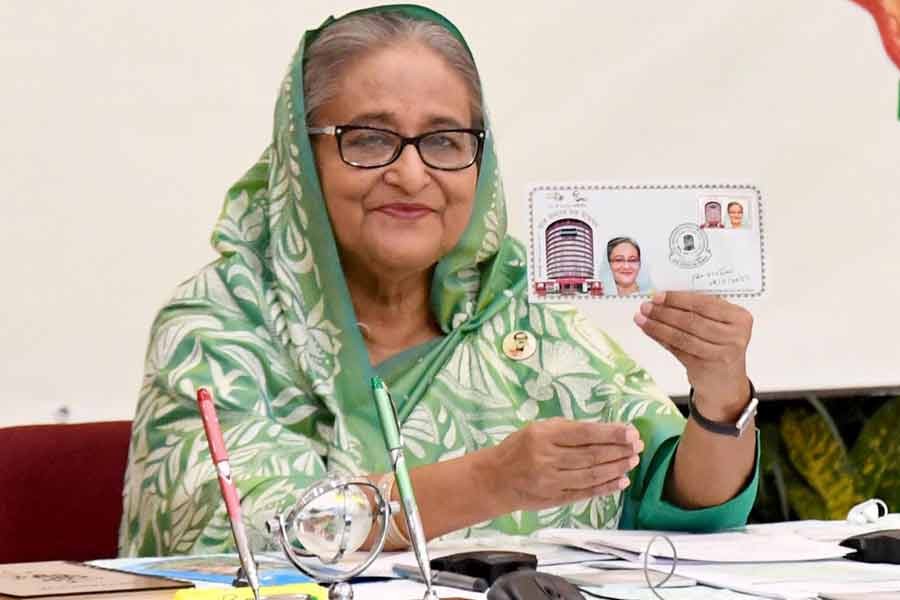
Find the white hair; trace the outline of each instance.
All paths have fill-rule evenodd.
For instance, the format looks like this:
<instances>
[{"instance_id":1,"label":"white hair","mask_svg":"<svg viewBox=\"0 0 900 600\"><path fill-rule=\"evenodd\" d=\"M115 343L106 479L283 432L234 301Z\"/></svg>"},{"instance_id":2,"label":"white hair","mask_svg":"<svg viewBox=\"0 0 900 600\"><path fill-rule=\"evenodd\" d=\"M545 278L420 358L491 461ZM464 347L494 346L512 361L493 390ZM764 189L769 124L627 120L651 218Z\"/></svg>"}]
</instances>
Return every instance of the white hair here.
<instances>
[{"instance_id":1,"label":"white hair","mask_svg":"<svg viewBox=\"0 0 900 600\"><path fill-rule=\"evenodd\" d=\"M469 91L473 125L480 127L483 122L480 80L473 59L463 44L446 29L430 21L414 19L397 12L385 12L351 16L340 20L325 29L310 45L307 51L304 68L304 87L307 123L314 117L315 111L336 96L338 84L345 68L357 58L366 52L410 41L417 42L435 51L462 77Z\"/></svg>"}]
</instances>

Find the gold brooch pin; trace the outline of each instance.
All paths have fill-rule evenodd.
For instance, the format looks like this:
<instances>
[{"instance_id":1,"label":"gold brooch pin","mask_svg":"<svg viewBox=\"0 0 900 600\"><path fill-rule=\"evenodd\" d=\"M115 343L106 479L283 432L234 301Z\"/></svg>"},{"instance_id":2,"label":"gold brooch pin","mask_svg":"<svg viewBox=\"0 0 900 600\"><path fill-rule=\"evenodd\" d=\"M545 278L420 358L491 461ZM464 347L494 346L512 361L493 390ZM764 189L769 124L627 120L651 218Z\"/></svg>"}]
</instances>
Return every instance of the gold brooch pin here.
<instances>
[{"instance_id":1,"label":"gold brooch pin","mask_svg":"<svg viewBox=\"0 0 900 600\"><path fill-rule=\"evenodd\" d=\"M503 340L502 347L504 354L509 358L513 360L519 361L527 359L533 355L536 350L537 345L535 336L530 332L522 330L517 330L508 334Z\"/></svg>"}]
</instances>

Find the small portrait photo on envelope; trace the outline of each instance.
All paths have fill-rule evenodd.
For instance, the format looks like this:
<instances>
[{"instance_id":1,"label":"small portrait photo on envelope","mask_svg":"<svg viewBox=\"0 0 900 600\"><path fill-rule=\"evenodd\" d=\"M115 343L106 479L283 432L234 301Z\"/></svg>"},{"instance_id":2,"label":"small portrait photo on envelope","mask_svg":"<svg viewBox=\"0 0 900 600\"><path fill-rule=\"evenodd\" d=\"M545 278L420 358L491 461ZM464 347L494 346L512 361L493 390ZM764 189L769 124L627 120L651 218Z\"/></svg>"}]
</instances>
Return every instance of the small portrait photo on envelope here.
<instances>
[{"instance_id":1,"label":"small portrait photo on envelope","mask_svg":"<svg viewBox=\"0 0 900 600\"><path fill-rule=\"evenodd\" d=\"M725 229L725 224L723 218L723 210L722 197L714 196L701 195L699 201L700 214L699 215L699 224L701 229Z\"/></svg>"},{"instance_id":2,"label":"small portrait photo on envelope","mask_svg":"<svg viewBox=\"0 0 900 600\"><path fill-rule=\"evenodd\" d=\"M725 220L727 229L750 229L751 213L750 208L751 204L746 198L730 197L725 205L727 216Z\"/></svg>"}]
</instances>

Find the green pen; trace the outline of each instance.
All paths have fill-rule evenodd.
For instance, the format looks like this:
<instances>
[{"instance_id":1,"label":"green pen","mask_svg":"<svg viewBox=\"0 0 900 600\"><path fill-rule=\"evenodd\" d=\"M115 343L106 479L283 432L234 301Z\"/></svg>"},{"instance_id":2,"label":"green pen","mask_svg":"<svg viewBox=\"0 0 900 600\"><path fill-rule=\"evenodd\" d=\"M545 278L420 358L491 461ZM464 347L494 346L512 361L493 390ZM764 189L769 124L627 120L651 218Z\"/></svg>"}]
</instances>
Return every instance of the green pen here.
<instances>
[{"instance_id":1,"label":"green pen","mask_svg":"<svg viewBox=\"0 0 900 600\"><path fill-rule=\"evenodd\" d=\"M427 588L425 598L438 598L432 589L432 575L426 545L426 541L411 482L405 462L403 442L396 410L384 382L376 376L370 379L381 426L391 460L407 526L414 552ZM389 497L385 501L390 502Z\"/></svg>"}]
</instances>

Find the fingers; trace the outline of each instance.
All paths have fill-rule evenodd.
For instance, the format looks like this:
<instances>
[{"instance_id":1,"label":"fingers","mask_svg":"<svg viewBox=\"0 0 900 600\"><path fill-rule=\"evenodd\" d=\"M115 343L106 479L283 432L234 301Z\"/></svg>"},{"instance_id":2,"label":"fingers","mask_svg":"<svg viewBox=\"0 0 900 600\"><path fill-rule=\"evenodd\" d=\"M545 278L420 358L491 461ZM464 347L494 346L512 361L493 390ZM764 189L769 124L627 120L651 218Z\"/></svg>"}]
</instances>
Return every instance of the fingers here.
<instances>
[{"instance_id":1,"label":"fingers","mask_svg":"<svg viewBox=\"0 0 900 600\"><path fill-rule=\"evenodd\" d=\"M733 338L733 333L729 325L703 316L698 313L651 302L645 302L640 307L640 313L646 317L670 326L675 329L682 331L713 344L723 344L728 342Z\"/></svg>"},{"instance_id":2,"label":"fingers","mask_svg":"<svg viewBox=\"0 0 900 600\"><path fill-rule=\"evenodd\" d=\"M752 330L752 315L745 309L717 297L691 292L663 292L655 295L652 300L641 305L639 313L635 315L635 322L651 337L675 354L683 363L685 358L695 357L706 360L729 357L736 353L741 354L748 345Z\"/></svg>"},{"instance_id":3,"label":"fingers","mask_svg":"<svg viewBox=\"0 0 900 600\"><path fill-rule=\"evenodd\" d=\"M502 487L508 495L510 505L520 509L535 510L589 497L616 493L629 485L627 473L639 463L639 453L645 448L637 430L632 424L580 422L557 417L533 423L509 436L495 448L495 469L510 481Z\"/></svg>"},{"instance_id":4,"label":"fingers","mask_svg":"<svg viewBox=\"0 0 900 600\"><path fill-rule=\"evenodd\" d=\"M584 490L575 490L564 493L560 499L559 505L573 503L591 497L599 497L611 495L621 491L628 487L631 483L629 477L623 477L616 480L609 482Z\"/></svg>"},{"instance_id":5,"label":"fingers","mask_svg":"<svg viewBox=\"0 0 900 600\"><path fill-rule=\"evenodd\" d=\"M752 329L753 319L752 314L743 307L731 303L721 297L693 292L661 292L654 295L651 302L655 306L663 306L696 313L709 319L734 326L748 331Z\"/></svg>"},{"instance_id":6,"label":"fingers","mask_svg":"<svg viewBox=\"0 0 900 600\"><path fill-rule=\"evenodd\" d=\"M654 305L663 305L680 310L697 313L707 318L724 323L731 323L736 315L734 309L742 310L719 296L691 292L677 292L671 291L656 293L651 300Z\"/></svg>"},{"instance_id":7,"label":"fingers","mask_svg":"<svg viewBox=\"0 0 900 600\"><path fill-rule=\"evenodd\" d=\"M640 462L637 454L629 457L597 465L590 468L558 472L558 486L564 492L589 490L620 480Z\"/></svg>"},{"instance_id":8,"label":"fingers","mask_svg":"<svg viewBox=\"0 0 900 600\"><path fill-rule=\"evenodd\" d=\"M557 418L541 422L543 427L549 430L550 441L555 445L565 447L584 446L602 444L617 444L634 447L640 440L639 432L630 424L620 423L605 423L573 421Z\"/></svg>"},{"instance_id":9,"label":"fingers","mask_svg":"<svg viewBox=\"0 0 900 600\"><path fill-rule=\"evenodd\" d=\"M713 360L721 354L721 346L711 343L683 330L673 327L663 322L646 318L642 314L635 317L635 322L652 338L671 351L682 353L704 360ZM637 317L643 317L642 321Z\"/></svg>"},{"instance_id":10,"label":"fingers","mask_svg":"<svg viewBox=\"0 0 900 600\"><path fill-rule=\"evenodd\" d=\"M638 441L637 447L627 445L611 444L599 444L595 445L563 448L556 458L555 464L559 470L574 470L585 469L600 465L625 459L635 456L643 450L643 442Z\"/></svg>"}]
</instances>

